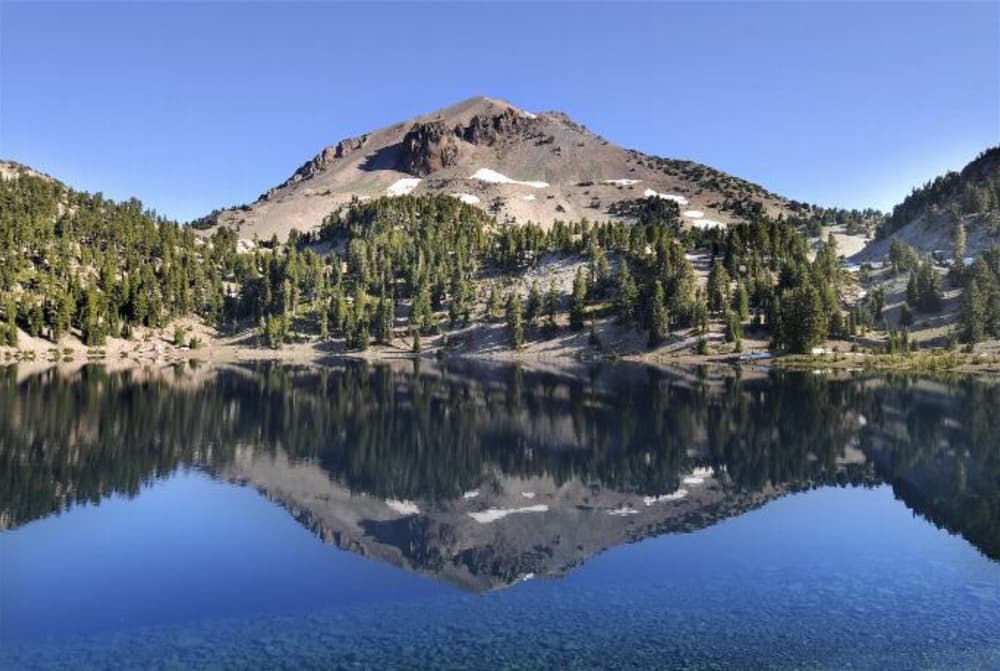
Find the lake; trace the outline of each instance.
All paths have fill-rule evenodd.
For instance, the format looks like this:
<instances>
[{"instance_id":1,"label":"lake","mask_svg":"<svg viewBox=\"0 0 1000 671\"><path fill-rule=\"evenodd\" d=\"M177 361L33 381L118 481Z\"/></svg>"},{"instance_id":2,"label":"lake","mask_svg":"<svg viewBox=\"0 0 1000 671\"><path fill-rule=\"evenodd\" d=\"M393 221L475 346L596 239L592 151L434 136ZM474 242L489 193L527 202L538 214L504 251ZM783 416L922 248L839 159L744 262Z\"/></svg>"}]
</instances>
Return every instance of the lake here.
<instances>
[{"instance_id":1,"label":"lake","mask_svg":"<svg viewBox=\"0 0 1000 671\"><path fill-rule=\"evenodd\" d=\"M327 366L180 366L170 370L46 369L32 365L0 367L0 663L3 669L205 668L513 669L1000 668L1000 383L970 378L795 373L764 369L659 369L620 363L547 370L461 361L402 361L386 363L332 362Z\"/></svg>"}]
</instances>

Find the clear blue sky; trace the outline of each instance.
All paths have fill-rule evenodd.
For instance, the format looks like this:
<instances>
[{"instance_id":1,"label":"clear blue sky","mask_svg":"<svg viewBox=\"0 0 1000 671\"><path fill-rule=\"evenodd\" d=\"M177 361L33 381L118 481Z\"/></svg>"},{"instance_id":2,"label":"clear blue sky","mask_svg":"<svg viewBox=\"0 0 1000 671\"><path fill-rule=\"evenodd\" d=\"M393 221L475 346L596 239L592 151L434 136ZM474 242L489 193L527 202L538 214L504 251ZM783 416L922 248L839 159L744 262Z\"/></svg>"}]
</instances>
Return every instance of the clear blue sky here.
<instances>
[{"instance_id":1,"label":"clear blue sky","mask_svg":"<svg viewBox=\"0 0 1000 671\"><path fill-rule=\"evenodd\" d=\"M479 94L502 98L528 110L560 109L614 142L663 156L693 159L753 180L790 197L828 205L889 208L920 183L948 169L956 169L1000 138L1000 3L602 4L171 4L11 3L0 1L0 155L42 169L76 187L120 198L136 196L160 212L185 221L221 206L251 201L328 144Z\"/></svg>"}]
</instances>

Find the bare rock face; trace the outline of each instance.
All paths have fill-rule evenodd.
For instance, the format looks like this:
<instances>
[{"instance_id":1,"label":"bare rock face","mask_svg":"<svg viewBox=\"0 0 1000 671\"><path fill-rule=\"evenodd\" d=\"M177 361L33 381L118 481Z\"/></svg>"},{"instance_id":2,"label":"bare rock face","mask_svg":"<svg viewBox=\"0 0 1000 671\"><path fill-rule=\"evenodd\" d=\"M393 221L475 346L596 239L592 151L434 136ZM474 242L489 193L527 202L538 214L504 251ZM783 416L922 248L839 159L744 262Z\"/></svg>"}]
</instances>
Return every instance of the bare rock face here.
<instances>
[{"instance_id":1,"label":"bare rock face","mask_svg":"<svg viewBox=\"0 0 1000 671\"><path fill-rule=\"evenodd\" d=\"M333 156L337 159L341 159L346 157L353 153L364 145L368 139L368 134L343 140L336 145Z\"/></svg>"},{"instance_id":2,"label":"bare rock face","mask_svg":"<svg viewBox=\"0 0 1000 671\"><path fill-rule=\"evenodd\" d=\"M331 166L335 161L345 158L362 147L367 142L368 134L357 137L345 139L334 145L326 147L317 155L298 168L291 177L280 185L269 190L258 199L263 201L269 200L279 189L307 180Z\"/></svg>"},{"instance_id":3,"label":"bare rock face","mask_svg":"<svg viewBox=\"0 0 1000 671\"><path fill-rule=\"evenodd\" d=\"M414 124L403 138L398 168L403 171L419 177L423 177L439 169L449 167L457 163L459 151L454 133L448 129L441 120Z\"/></svg>"},{"instance_id":4,"label":"bare rock face","mask_svg":"<svg viewBox=\"0 0 1000 671\"><path fill-rule=\"evenodd\" d=\"M504 139L515 137L521 135L531 123L532 119L524 116L512 109L507 109L496 115L481 114L473 117L465 127L456 127L456 134L461 136L467 142L474 144L491 146Z\"/></svg>"}]
</instances>

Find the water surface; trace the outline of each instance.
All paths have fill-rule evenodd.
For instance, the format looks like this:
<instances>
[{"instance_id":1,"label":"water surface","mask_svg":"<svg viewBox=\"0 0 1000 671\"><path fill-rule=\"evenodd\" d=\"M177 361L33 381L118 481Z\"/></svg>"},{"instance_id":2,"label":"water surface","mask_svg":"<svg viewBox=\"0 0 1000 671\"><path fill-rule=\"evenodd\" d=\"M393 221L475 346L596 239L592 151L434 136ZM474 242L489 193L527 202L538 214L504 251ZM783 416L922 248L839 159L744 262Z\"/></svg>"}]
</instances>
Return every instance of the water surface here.
<instances>
[{"instance_id":1,"label":"water surface","mask_svg":"<svg viewBox=\"0 0 1000 671\"><path fill-rule=\"evenodd\" d=\"M727 668L1000 668L1000 416L1000 388L988 382L857 375L844 379L753 370L738 373L603 366L553 373L468 363L406 364L341 364L311 369L277 366L110 372L95 366L71 373L0 368L0 664L5 668Z\"/></svg>"}]
</instances>

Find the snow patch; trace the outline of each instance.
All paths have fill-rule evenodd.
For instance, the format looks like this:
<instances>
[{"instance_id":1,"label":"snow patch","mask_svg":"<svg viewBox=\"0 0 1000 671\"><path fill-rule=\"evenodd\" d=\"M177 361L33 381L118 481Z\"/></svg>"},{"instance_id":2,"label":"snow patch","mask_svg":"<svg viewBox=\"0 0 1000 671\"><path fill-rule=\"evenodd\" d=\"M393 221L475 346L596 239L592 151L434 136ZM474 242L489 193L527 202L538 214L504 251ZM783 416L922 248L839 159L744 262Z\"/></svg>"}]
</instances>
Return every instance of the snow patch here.
<instances>
[{"instance_id":1,"label":"snow patch","mask_svg":"<svg viewBox=\"0 0 1000 671\"><path fill-rule=\"evenodd\" d=\"M463 493L462 498L465 500L469 500L475 498L479 496L479 490L471 490Z\"/></svg>"},{"instance_id":2,"label":"snow patch","mask_svg":"<svg viewBox=\"0 0 1000 671\"><path fill-rule=\"evenodd\" d=\"M533 512L547 512L549 508L544 504L525 507L503 509L491 508L485 511L467 513L470 517L481 524L490 523L504 518L512 514L519 514Z\"/></svg>"},{"instance_id":3,"label":"snow patch","mask_svg":"<svg viewBox=\"0 0 1000 671\"><path fill-rule=\"evenodd\" d=\"M392 197L406 195L410 193L418 186L421 181L421 178L402 178L388 187L386 191L388 196Z\"/></svg>"},{"instance_id":4,"label":"snow patch","mask_svg":"<svg viewBox=\"0 0 1000 671\"><path fill-rule=\"evenodd\" d=\"M644 197L655 197L668 200L672 200L680 205L688 205L688 199L682 196L675 194L660 193L652 189L647 188L644 192Z\"/></svg>"},{"instance_id":5,"label":"snow patch","mask_svg":"<svg viewBox=\"0 0 1000 671\"><path fill-rule=\"evenodd\" d=\"M638 514L639 511L632 508L628 506L624 506L616 509L607 510L607 514L614 516L626 516L631 515Z\"/></svg>"},{"instance_id":6,"label":"snow patch","mask_svg":"<svg viewBox=\"0 0 1000 671\"><path fill-rule=\"evenodd\" d=\"M505 184L514 184L536 188L545 188L549 186L549 183L541 181L527 181L515 180L491 169L485 168L480 168L469 178L490 183Z\"/></svg>"},{"instance_id":7,"label":"snow patch","mask_svg":"<svg viewBox=\"0 0 1000 671\"><path fill-rule=\"evenodd\" d=\"M458 194L453 194L453 196L462 202L466 204L473 205L480 203L480 198L472 194L462 193Z\"/></svg>"},{"instance_id":8,"label":"snow patch","mask_svg":"<svg viewBox=\"0 0 1000 671\"><path fill-rule=\"evenodd\" d=\"M686 210L682 212L682 215L686 217L691 218L699 219L704 217L704 212L700 210Z\"/></svg>"},{"instance_id":9,"label":"snow patch","mask_svg":"<svg viewBox=\"0 0 1000 671\"><path fill-rule=\"evenodd\" d=\"M654 497L650 496L644 497L643 501L646 506L650 506L657 503L674 501L682 499L687 496L688 492L686 489L681 488L674 492Z\"/></svg>"},{"instance_id":10,"label":"snow patch","mask_svg":"<svg viewBox=\"0 0 1000 671\"><path fill-rule=\"evenodd\" d=\"M631 186L639 183L643 180L633 179L608 179L601 182L607 184L618 186Z\"/></svg>"},{"instance_id":11,"label":"snow patch","mask_svg":"<svg viewBox=\"0 0 1000 671\"><path fill-rule=\"evenodd\" d=\"M524 195L519 196L520 199L524 201L535 201L537 197L533 194L526 194Z\"/></svg>"},{"instance_id":12,"label":"snow patch","mask_svg":"<svg viewBox=\"0 0 1000 671\"><path fill-rule=\"evenodd\" d=\"M682 483L688 485L700 485L704 483L705 479L711 477L714 473L713 468L707 467L709 468L696 468L687 476L682 479Z\"/></svg>"},{"instance_id":13,"label":"snow patch","mask_svg":"<svg viewBox=\"0 0 1000 671\"><path fill-rule=\"evenodd\" d=\"M413 502L406 500L387 499L385 502L392 510L402 515L414 515L420 513L419 507Z\"/></svg>"},{"instance_id":14,"label":"snow patch","mask_svg":"<svg viewBox=\"0 0 1000 671\"><path fill-rule=\"evenodd\" d=\"M537 119L537 115L528 111L520 110L520 113L525 117L529 119Z\"/></svg>"},{"instance_id":15,"label":"snow patch","mask_svg":"<svg viewBox=\"0 0 1000 671\"><path fill-rule=\"evenodd\" d=\"M533 499L535 497L535 493L533 492L523 492L521 493L522 497L529 499Z\"/></svg>"}]
</instances>

